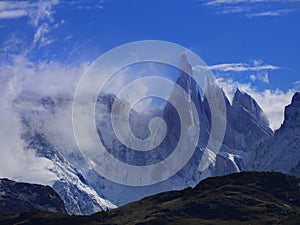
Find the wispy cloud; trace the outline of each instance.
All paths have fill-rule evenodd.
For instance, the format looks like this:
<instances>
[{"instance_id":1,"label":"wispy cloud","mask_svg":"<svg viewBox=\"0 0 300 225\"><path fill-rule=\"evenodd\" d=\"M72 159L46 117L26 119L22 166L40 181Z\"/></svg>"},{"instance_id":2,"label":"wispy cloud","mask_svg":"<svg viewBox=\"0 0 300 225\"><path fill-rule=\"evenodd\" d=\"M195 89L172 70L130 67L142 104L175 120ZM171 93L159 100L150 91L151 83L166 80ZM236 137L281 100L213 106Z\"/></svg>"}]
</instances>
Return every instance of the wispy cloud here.
<instances>
[{"instance_id":1,"label":"wispy cloud","mask_svg":"<svg viewBox=\"0 0 300 225\"><path fill-rule=\"evenodd\" d=\"M53 15L54 14L53 7L58 4L59 4L59 0L43 0L39 1L0 1L0 20L17 19L23 17L28 17L28 24L35 29L35 33L33 39L33 45L39 44L41 46L47 45L53 41L47 36L52 28L52 26L55 27L55 21Z\"/></svg>"},{"instance_id":2,"label":"wispy cloud","mask_svg":"<svg viewBox=\"0 0 300 225\"><path fill-rule=\"evenodd\" d=\"M203 4L213 9L216 13L221 14L238 14L249 18L260 17L272 17L284 15L288 14L296 10L295 4L299 4L299 0L210 0Z\"/></svg>"},{"instance_id":3,"label":"wispy cloud","mask_svg":"<svg viewBox=\"0 0 300 225\"><path fill-rule=\"evenodd\" d=\"M289 9L285 9L281 10L274 10L262 12L256 13L249 13L245 15L250 18L255 17L271 17L283 15L293 12L295 10Z\"/></svg>"},{"instance_id":4,"label":"wispy cloud","mask_svg":"<svg viewBox=\"0 0 300 225\"><path fill-rule=\"evenodd\" d=\"M234 63L224 63L207 66L204 67L204 66L199 65L192 69L206 69L223 72L255 72L260 71L277 70L281 69L281 67L270 64L266 64L261 60L253 60L249 63L240 63L242 62Z\"/></svg>"},{"instance_id":5,"label":"wispy cloud","mask_svg":"<svg viewBox=\"0 0 300 225\"><path fill-rule=\"evenodd\" d=\"M84 10L99 9L103 9L106 0L76 0L72 1L58 0L30 0L10 1L6 0L2 1L0 0L0 20L9 20L23 18L28 18L28 25L34 29L34 34L32 37L31 49L38 47L43 47L53 43L56 39L53 35L52 31L56 29L65 23L64 19L57 21L55 17L56 9L57 5L64 5L65 7L69 7ZM1 52L3 48L7 49L7 46L3 46L3 42L0 51Z\"/></svg>"},{"instance_id":6,"label":"wispy cloud","mask_svg":"<svg viewBox=\"0 0 300 225\"><path fill-rule=\"evenodd\" d=\"M0 150L1 154L0 161L0 177L5 177L16 180L51 185L58 178L51 171L54 167L54 163L45 158L37 157L34 149L29 148L23 138L24 126L21 118L26 115L30 117L31 128L42 130L44 134L51 143L64 149L76 149L76 144L72 129L72 101L59 105L58 103L56 112L48 112L37 104L38 100L46 96L55 99L62 97L72 97L74 93L77 83L83 73L86 69L89 63L85 62L75 65L63 64L59 62L43 62L45 61L35 62L31 61L23 56L16 56L11 63L4 62L0 62L0 102L0 122L1 126L0 131ZM32 112L41 112L34 115Z\"/></svg>"},{"instance_id":7,"label":"wispy cloud","mask_svg":"<svg viewBox=\"0 0 300 225\"><path fill-rule=\"evenodd\" d=\"M206 5L219 5L230 4L247 3L251 3L266 2L268 1L269 2L273 0L211 0L207 2Z\"/></svg>"},{"instance_id":8,"label":"wispy cloud","mask_svg":"<svg viewBox=\"0 0 300 225\"><path fill-rule=\"evenodd\" d=\"M263 65L252 65L244 63L226 63L222 64L218 64L205 67L207 69L219 71L228 72L238 72L253 71L272 70L276 70L280 69L280 67L272 65L267 65L269 64ZM201 67L203 68L202 65Z\"/></svg>"},{"instance_id":9,"label":"wispy cloud","mask_svg":"<svg viewBox=\"0 0 300 225\"><path fill-rule=\"evenodd\" d=\"M0 19L14 19L27 16L29 15L29 11L33 8L33 4L28 1L1 1L0 4Z\"/></svg>"},{"instance_id":10,"label":"wispy cloud","mask_svg":"<svg viewBox=\"0 0 300 225\"><path fill-rule=\"evenodd\" d=\"M76 5L76 9L81 10L91 10L96 9L101 10L105 7L103 5L104 1L101 1L97 2L97 1L90 3L88 1L84 2L79 2L81 1L77 2L76 2L72 4Z\"/></svg>"},{"instance_id":11,"label":"wispy cloud","mask_svg":"<svg viewBox=\"0 0 300 225\"><path fill-rule=\"evenodd\" d=\"M57 178L47 169L53 167L53 164L49 160L42 158L38 158L35 156L35 152L29 149L25 150L25 144L21 137L23 127L19 116L14 107L14 99L19 95L23 84L28 80L26 79L34 74L32 67L34 65L23 58L17 57L13 65L1 63L0 80L0 99L1 103L0 110L0 121L1 125L0 134L0 147L1 151L0 166L0 177L7 177L12 179L45 184L50 184Z\"/></svg>"},{"instance_id":12,"label":"wispy cloud","mask_svg":"<svg viewBox=\"0 0 300 225\"><path fill-rule=\"evenodd\" d=\"M36 31L34 35L34 39L33 43L35 44L40 41L40 45L42 46L45 45L51 41L46 38L45 37L48 32L49 34L49 27L48 23L44 23L40 25Z\"/></svg>"},{"instance_id":13,"label":"wispy cloud","mask_svg":"<svg viewBox=\"0 0 300 225\"><path fill-rule=\"evenodd\" d=\"M26 16L28 15L26 11L24 10L3 10L5 11L0 11L0 19L14 19Z\"/></svg>"},{"instance_id":14,"label":"wispy cloud","mask_svg":"<svg viewBox=\"0 0 300 225\"><path fill-rule=\"evenodd\" d=\"M300 90L300 80L296 81L293 83L295 89Z\"/></svg>"},{"instance_id":15,"label":"wispy cloud","mask_svg":"<svg viewBox=\"0 0 300 225\"><path fill-rule=\"evenodd\" d=\"M0 19L14 19L22 17L29 17L30 19L30 23L35 26L37 26L40 20L42 20L46 18L51 18L52 16L52 7L60 2L57 0L51 0L49 1L1 1L0 4L0 15L1 15Z\"/></svg>"},{"instance_id":16,"label":"wispy cloud","mask_svg":"<svg viewBox=\"0 0 300 225\"><path fill-rule=\"evenodd\" d=\"M266 64L261 60L252 60L252 62L250 63L226 63L218 64L207 66L203 66L199 65L194 67L193 69L202 71L203 70L212 70L215 74L219 76L237 74L241 73L244 76L249 76L249 79L253 82L259 81L265 83L269 83L269 71L272 71L282 69L280 66L276 66L271 64Z\"/></svg>"},{"instance_id":17,"label":"wispy cloud","mask_svg":"<svg viewBox=\"0 0 300 225\"><path fill-rule=\"evenodd\" d=\"M269 83L269 74L266 72L261 72L263 73L259 73L255 75L253 74L251 74L249 78L250 78L250 80L254 82L257 81L262 81L264 83Z\"/></svg>"}]
</instances>

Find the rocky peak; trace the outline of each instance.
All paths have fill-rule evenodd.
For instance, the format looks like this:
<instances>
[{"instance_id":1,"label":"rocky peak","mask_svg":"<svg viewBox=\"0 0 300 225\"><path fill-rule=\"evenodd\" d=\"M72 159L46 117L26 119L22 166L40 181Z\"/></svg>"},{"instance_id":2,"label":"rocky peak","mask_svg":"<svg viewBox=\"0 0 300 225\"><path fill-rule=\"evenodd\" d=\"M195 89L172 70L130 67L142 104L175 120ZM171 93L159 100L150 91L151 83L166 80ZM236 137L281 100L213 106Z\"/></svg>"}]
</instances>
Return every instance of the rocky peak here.
<instances>
[{"instance_id":1,"label":"rocky peak","mask_svg":"<svg viewBox=\"0 0 300 225\"><path fill-rule=\"evenodd\" d=\"M285 118L284 122L283 127L289 127L293 128L300 127L300 92L296 92L298 93L295 93L292 99L291 104L285 107Z\"/></svg>"},{"instance_id":2,"label":"rocky peak","mask_svg":"<svg viewBox=\"0 0 300 225\"><path fill-rule=\"evenodd\" d=\"M300 106L300 92L296 92L293 97L292 100L292 104L296 106Z\"/></svg>"},{"instance_id":3,"label":"rocky peak","mask_svg":"<svg viewBox=\"0 0 300 225\"><path fill-rule=\"evenodd\" d=\"M269 127L269 122L266 115L258 104L251 96L246 93L242 91L237 88L232 103L232 107L237 108L239 108L245 111L246 111L258 121L262 123L265 127Z\"/></svg>"}]
</instances>

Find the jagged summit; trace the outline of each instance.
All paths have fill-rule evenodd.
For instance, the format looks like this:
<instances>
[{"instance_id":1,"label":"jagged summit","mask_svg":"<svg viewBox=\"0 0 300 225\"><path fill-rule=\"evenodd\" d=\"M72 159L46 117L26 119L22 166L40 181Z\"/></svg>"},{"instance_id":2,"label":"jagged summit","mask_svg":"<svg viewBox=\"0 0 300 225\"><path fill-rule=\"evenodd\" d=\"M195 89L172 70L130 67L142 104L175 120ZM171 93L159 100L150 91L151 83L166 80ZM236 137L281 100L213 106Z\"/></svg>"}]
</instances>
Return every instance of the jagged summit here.
<instances>
[{"instance_id":1,"label":"jagged summit","mask_svg":"<svg viewBox=\"0 0 300 225\"><path fill-rule=\"evenodd\" d=\"M284 122L281 129L289 127L290 128L295 128L299 126L300 124L300 92L296 92L292 98L291 104L285 107Z\"/></svg>"},{"instance_id":2,"label":"jagged summit","mask_svg":"<svg viewBox=\"0 0 300 225\"><path fill-rule=\"evenodd\" d=\"M267 117L261 108L258 104L251 96L237 88L232 102L232 106L235 107L242 108L248 112L252 115L266 127L269 127L269 121Z\"/></svg>"},{"instance_id":3,"label":"jagged summit","mask_svg":"<svg viewBox=\"0 0 300 225\"><path fill-rule=\"evenodd\" d=\"M232 104L227 106L227 129L224 141L224 144L230 148L235 149L239 149L248 152L253 150L253 146L265 139L273 135L273 133L269 126L269 123L267 118L263 111L254 99L249 95L238 88L237 89L233 99Z\"/></svg>"}]
</instances>

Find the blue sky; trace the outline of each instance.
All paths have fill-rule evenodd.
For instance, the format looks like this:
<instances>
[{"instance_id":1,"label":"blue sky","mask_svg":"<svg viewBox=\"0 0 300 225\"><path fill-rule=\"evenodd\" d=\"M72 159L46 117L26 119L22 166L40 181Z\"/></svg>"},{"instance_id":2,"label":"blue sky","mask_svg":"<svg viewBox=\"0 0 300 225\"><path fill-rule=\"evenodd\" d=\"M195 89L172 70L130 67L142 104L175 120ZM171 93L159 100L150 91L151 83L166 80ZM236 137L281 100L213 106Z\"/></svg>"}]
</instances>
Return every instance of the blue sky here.
<instances>
[{"instance_id":1,"label":"blue sky","mask_svg":"<svg viewBox=\"0 0 300 225\"><path fill-rule=\"evenodd\" d=\"M214 72L228 96L232 96L235 88L239 87L253 96L267 113L273 128L278 128L282 122L284 106L288 104L293 93L300 89L300 59L298 55L300 51L300 1L276 0L181 0L152 1L148 0L120 0L82 1L51 0L47 1L0 1L0 59L2 67L2 73L5 73L3 65L12 64L21 70L15 73L23 73L21 63L25 62L32 67L38 66L50 67L54 64L64 67L72 67L93 61L99 56L109 50L122 44L134 41L152 39L173 42L189 48L199 55ZM50 76L55 77L55 73Z\"/></svg>"}]
</instances>

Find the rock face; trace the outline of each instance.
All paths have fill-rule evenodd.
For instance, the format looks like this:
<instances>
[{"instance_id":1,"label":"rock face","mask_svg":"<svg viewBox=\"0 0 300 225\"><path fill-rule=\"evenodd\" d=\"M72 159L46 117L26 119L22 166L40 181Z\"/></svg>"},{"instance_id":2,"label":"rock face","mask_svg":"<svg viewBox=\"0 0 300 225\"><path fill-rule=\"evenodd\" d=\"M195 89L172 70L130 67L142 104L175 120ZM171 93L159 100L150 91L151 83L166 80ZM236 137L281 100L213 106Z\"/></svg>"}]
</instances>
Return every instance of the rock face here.
<instances>
[{"instance_id":1,"label":"rock face","mask_svg":"<svg viewBox=\"0 0 300 225\"><path fill-rule=\"evenodd\" d=\"M298 92L293 96L292 101L290 105L286 106L285 111L285 116L284 121L281 127L276 131L274 136L269 138L265 140L257 146L255 155L252 161L251 169L262 171L279 171L284 173L293 175L300 176L300 93Z\"/></svg>"},{"instance_id":2,"label":"rock face","mask_svg":"<svg viewBox=\"0 0 300 225\"><path fill-rule=\"evenodd\" d=\"M266 138L273 135L273 131L269 127L269 122L266 116L260 107L252 97L245 93L237 89L232 102L232 105L227 108L227 130L224 142L224 144L233 149L242 149L245 151L251 151L253 146L261 141Z\"/></svg>"},{"instance_id":3,"label":"rock face","mask_svg":"<svg viewBox=\"0 0 300 225\"><path fill-rule=\"evenodd\" d=\"M33 210L38 210L62 214L67 214L63 202L55 191L51 187L47 186L38 185L25 183L20 183L6 179L0 179L0 219L17 213L22 211Z\"/></svg>"}]
</instances>

